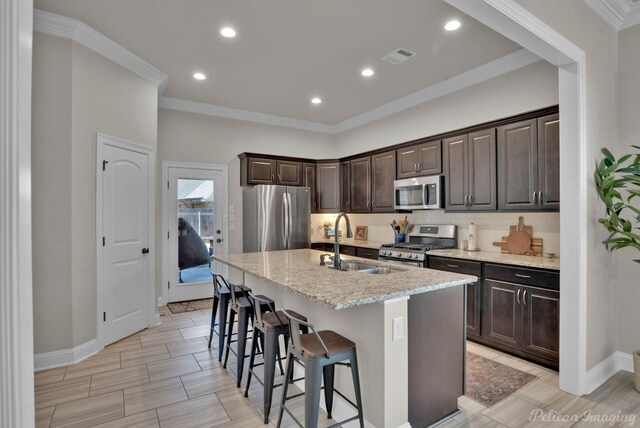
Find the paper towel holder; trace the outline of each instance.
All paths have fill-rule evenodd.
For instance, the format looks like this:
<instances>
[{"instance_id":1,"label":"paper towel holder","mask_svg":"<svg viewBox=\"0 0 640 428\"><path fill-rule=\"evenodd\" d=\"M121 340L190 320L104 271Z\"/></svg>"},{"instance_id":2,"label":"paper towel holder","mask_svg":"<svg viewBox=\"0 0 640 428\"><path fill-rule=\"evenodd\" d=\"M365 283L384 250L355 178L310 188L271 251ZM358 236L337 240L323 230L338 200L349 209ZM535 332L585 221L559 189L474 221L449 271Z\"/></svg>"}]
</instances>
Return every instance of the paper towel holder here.
<instances>
[{"instance_id":1,"label":"paper towel holder","mask_svg":"<svg viewBox=\"0 0 640 428\"><path fill-rule=\"evenodd\" d=\"M468 239L463 241L467 242L467 244L465 250L468 251L479 251L478 244L477 246L478 238L478 230L476 225L472 222L469 228Z\"/></svg>"}]
</instances>

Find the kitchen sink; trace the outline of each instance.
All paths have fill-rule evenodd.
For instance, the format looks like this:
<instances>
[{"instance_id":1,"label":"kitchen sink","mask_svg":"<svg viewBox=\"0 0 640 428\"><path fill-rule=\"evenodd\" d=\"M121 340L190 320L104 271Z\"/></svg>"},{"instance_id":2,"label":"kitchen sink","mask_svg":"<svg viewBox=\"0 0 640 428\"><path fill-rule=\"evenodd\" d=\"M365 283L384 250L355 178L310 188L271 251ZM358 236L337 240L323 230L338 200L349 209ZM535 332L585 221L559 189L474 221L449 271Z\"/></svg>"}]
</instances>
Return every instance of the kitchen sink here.
<instances>
[{"instance_id":1,"label":"kitchen sink","mask_svg":"<svg viewBox=\"0 0 640 428\"><path fill-rule=\"evenodd\" d=\"M384 267L363 262L356 261L342 260L341 265L339 270L346 271L355 271L366 274L388 274L401 271L405 269L388 267ZM328 267L333 268L333 265Z\"/></svg>"}]
</instances>

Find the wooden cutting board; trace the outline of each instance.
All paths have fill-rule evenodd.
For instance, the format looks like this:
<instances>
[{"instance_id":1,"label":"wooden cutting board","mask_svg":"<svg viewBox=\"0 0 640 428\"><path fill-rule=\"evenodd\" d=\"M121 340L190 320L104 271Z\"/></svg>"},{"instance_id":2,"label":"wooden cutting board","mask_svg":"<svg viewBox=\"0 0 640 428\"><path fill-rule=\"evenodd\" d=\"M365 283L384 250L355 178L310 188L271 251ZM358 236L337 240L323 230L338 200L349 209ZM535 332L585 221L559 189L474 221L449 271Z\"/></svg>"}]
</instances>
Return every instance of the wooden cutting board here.
<instances>
[{"instance_id":1,"label":"wooden cutting board","mask_svg":"<svg viewBox=\"0 0 640 428\"><path fill-rule=\"evenodd\" d=\"M543 238L532 238L531 251L529 255L534 256L542 256L543 242ZM502 236L500 242L494 242L493 245L496 246L501 247L501 254L512 254L507 247L507 242L508 236Z\"/></svg>"},{"instance_id":2,"label":"wooden cutting board","mask_svg":"<svg viewBox=\"0 0 640 428\"><path fill-rule=\"evenodd\" d=\"M507 239L507 247L512 254L523 255L529 255L531 252L531 235L523 230L524 228L524 220L523 216L520 216L518 225L516 230L511 230Z\"/></svg>"}]
</instances>

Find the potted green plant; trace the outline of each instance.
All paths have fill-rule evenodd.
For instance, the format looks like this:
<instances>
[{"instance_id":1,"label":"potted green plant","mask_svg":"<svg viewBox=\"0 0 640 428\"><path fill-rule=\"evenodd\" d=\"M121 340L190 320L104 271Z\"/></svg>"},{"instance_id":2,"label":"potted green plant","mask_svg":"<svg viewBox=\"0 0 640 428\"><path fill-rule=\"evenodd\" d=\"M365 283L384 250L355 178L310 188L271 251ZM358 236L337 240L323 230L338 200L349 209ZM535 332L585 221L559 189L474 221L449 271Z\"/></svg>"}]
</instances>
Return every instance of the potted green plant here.
<instances>
[{"instance_id":1,"label":"potted green plant","mask_svg":"<svg viewBox=\"0 0 640 428\"><path fill-rule=\"evenodd\" d=\"M608 230L609 236L603 242L609 251L630 247L640 251L640 205L633 206L634 198L640 197L640 146L631 146L639 152L626 154L616 159L609 149L603 148L602 152L605 157L596 165L595 178L599 196L606 208L606 216L598 220ZM640 392L640 351L634 351L635 388ZM640 258L633 260L640 264Z\"/></svg>"}]
</instances>

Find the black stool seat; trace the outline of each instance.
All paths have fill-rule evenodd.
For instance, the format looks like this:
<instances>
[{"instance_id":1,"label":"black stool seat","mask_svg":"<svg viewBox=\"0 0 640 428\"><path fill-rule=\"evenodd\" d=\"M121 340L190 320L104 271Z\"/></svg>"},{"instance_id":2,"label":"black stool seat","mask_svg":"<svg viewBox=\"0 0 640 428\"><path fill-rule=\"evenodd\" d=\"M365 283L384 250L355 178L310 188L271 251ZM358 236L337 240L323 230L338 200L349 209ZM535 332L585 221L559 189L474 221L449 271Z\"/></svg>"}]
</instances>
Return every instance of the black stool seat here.
<instances>
[{"instance_id":1,"label":"black stool seat","mask_svg":"<svg viewBox=\"0 0 640 428\"><path fill-rule=\"evenodd\" d=\"M263 327L271 329L283 327L288 329L289 322L286 316L283 311L279 310L277 311L264 314L261 318L262 324ZM288 312L298 318L306 321L307 318L293 311Z\"/></svg>"}]
</instances>

